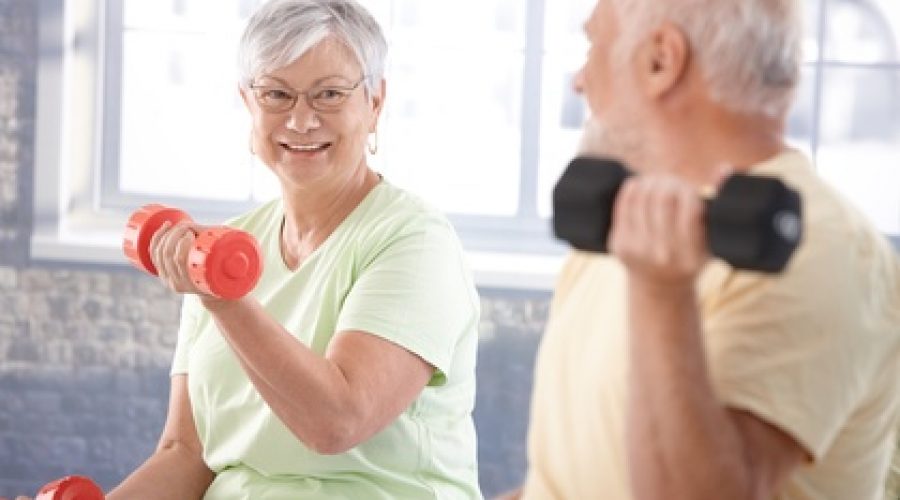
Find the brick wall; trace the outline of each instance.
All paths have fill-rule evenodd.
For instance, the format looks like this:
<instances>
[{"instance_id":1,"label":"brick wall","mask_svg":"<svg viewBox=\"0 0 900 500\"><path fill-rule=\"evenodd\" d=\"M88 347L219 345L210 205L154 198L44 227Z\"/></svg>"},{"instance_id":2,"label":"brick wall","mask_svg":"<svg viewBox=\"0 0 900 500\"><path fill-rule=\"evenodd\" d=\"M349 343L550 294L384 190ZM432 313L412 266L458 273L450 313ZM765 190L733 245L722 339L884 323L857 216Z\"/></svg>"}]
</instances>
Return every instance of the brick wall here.
<instances>
[{"instance_id":1,"label":"brick wall","mask_svg":"<svg viewBox=\"0 0 900 500\"><path fill-rule=\"evenodd\" d=\"M28 253L32 214L35 98L35 66L37 46L37 2L33 0L0 0L0 497L35 492L43 484L64 474L79 473L89 475L107 488L117 483L152 451L164 420L168 391L168 369L175 338L180 301L149 278L129 269L29 262ZM492 495L521 482L525 465L525 440L532 362L537 341L547 315L548 294L483 290L483 338L479 360L480 384L476 412L484 493Z\"/></svg>"}]
</instances>

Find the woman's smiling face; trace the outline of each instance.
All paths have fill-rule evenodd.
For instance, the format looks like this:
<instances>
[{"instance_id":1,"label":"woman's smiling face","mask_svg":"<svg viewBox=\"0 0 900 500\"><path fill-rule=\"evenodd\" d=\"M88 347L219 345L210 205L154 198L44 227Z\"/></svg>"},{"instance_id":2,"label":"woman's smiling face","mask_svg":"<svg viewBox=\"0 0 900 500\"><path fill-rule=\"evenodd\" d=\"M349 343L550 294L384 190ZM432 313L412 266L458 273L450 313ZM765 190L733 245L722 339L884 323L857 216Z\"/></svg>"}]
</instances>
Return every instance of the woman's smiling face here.
<instances>
[{"instance_id":1,"label":"woman's smiling face","mask_svg":"<svg viewBox=\"0 0 900 500\"><path fill-rule=\"evenodd\" d=\"M255 78L249 88L242 88L242 94L252 117L253 128L252 143L255 154L277 175L283 186L308 187L321 182L328 183L351 177L365 162L365 147L368 134L374 132L383 101L383 85L371 97L367 92L363 72L352 52L334 37L327 37L290 64Z\"/></svg>"}]
</instances>

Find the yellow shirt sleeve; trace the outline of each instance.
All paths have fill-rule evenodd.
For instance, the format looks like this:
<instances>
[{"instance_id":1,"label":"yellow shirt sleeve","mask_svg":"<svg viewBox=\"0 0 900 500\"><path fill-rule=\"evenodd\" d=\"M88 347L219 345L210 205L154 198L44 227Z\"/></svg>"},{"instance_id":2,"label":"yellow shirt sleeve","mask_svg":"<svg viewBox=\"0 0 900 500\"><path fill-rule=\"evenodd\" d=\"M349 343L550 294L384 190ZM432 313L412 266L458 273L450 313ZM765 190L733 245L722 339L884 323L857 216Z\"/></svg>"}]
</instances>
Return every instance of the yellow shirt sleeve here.
<instances>
[{"instance_id":1,"label":"yellow shirt sleeve","mask_svg":"<svg viewBox=\"0 0 900 500\"><path fill-rule=\"evenodd\" d=\"M886 242L811 175L795 175L792 182L800 188L804 201L804 241L782 275L768 275L737 271L717 262L701 282L701 296L709 365L718 395L728 406L749 411L794 437L816 461L821 460L847 424L871 399L873 413L890 414L890 402L898 399L885 378L897 372L889 363L896 364L900 314L897 258ZM715 292L703 296L704 287Z\"/></svg>"}]
</instances>

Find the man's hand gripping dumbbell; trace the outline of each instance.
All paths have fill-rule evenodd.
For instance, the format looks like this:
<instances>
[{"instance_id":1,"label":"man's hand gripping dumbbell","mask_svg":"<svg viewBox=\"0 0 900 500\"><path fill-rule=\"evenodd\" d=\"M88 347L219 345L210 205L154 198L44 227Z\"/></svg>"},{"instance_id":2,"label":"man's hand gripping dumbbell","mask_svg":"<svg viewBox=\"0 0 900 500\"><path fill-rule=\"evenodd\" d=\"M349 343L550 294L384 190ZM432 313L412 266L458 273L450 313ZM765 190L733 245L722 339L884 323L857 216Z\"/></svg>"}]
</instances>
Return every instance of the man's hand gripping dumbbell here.
<instances>
[{"instance_id":1,"label":"man's hand gripping dumbbell","mask_svg":"<svg viewBox=\"0 0 900 500\"><path fill-rule=\"evenodd\" d=\"M194 224L188 215L177 209L152 203L141 208L129 218L124 236L123 249L129 260L137 267L153 275L163 277L174 291L185 293L196 292L224 299L236 299L244 296L254 288L262 271L260 249L253 236L243 231L226 227L204 227ZM158 270L154 262L160 263L163 269Z\"/></svg>"},{"instance_id":2,"label":"man's hand gripping dumbbell","mask_svg":"<svg viewBox=\"0 0 900 500\"><path fill-rule=\"evenodd\" d=\"M802 235L801 202L799 195L776 178L735 174L727 178L714 198L704 200L704 215L706 242L711 254L722 259L735 268L773 273L781 271L800 242ZM614 160L585 157L580 157L573 160L556 185L553 195L554 212L553 223L555 235L578 249L599 252L608 252L608 237L613 221L616 199L622 185L631 174L622 164Z\"/></svg>"}]
</instances>

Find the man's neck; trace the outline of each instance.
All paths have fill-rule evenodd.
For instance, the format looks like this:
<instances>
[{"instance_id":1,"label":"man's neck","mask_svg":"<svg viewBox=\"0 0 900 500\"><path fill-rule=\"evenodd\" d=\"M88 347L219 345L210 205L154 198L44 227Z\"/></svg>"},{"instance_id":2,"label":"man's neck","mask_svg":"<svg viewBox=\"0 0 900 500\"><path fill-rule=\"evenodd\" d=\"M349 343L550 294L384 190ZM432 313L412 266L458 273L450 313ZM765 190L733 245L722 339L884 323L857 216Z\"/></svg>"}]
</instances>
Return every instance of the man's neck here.
<instances>
[{"instance_id":1,"label":"man's neck","mask_svg":"<svg viewBox=\"0 0 900 500\"><path fill-rule=\"evenodd\" d=\"M746 171L784 151L787 147L783 139L782 119L760 116L749 116L715 109L679 125L665 124L661 128L666 131L657 135L657 140L652 140L642 164L658 170L668 171L684 178L699 187L714 185L719 179L723 170Z\"/></svg>"}]
</instances>

